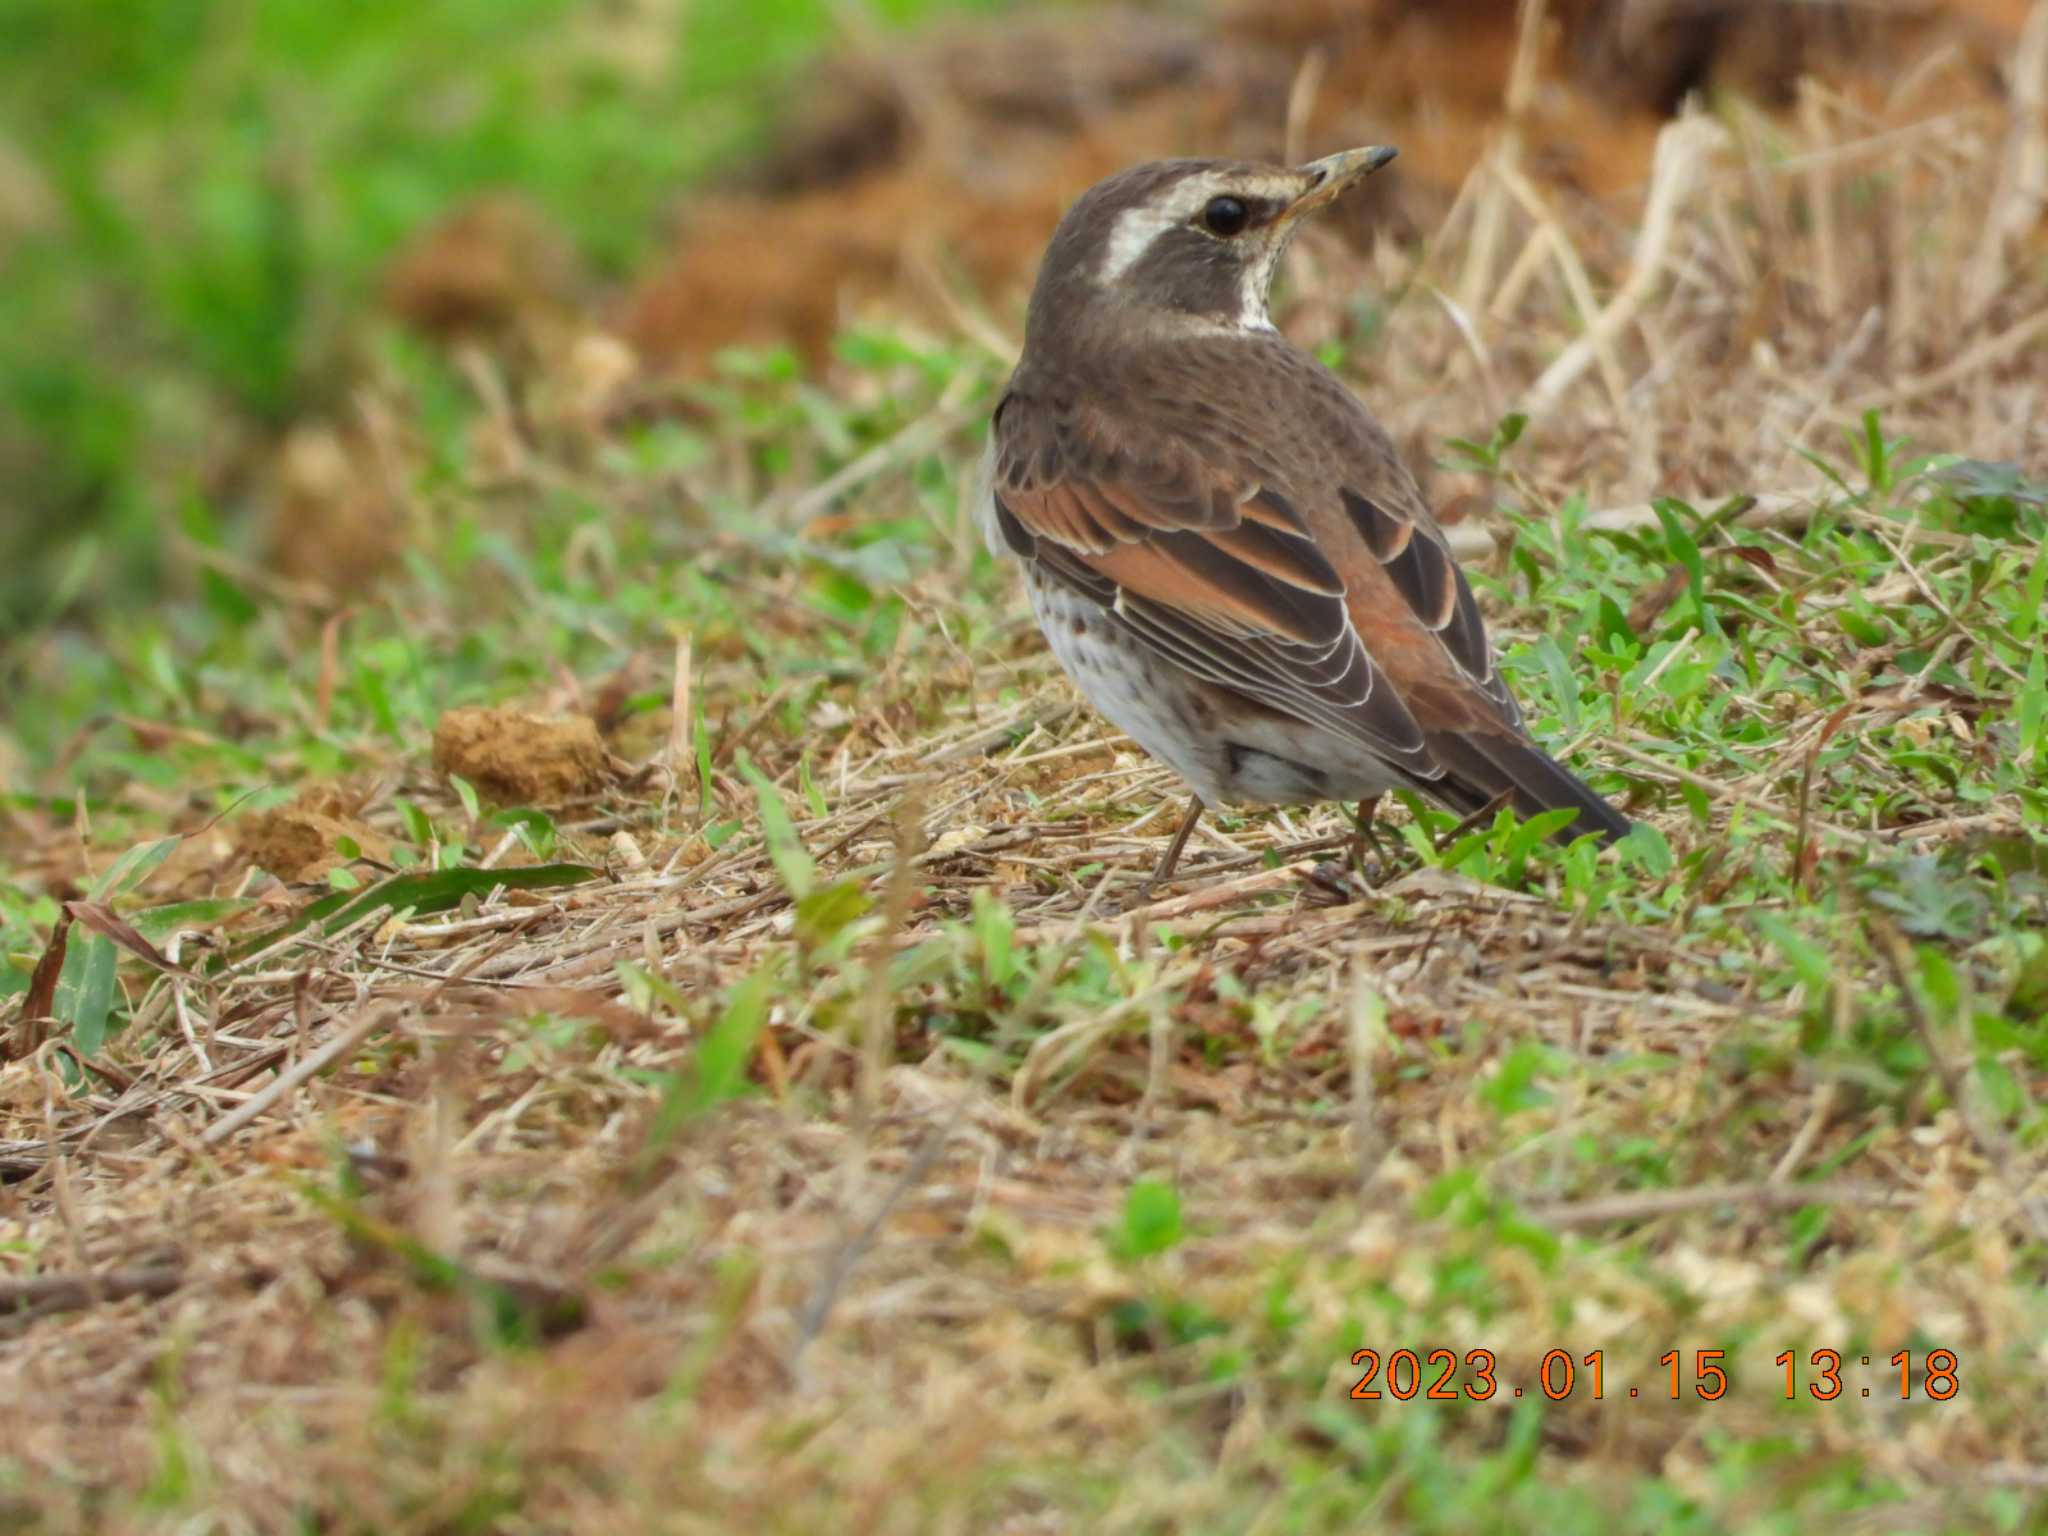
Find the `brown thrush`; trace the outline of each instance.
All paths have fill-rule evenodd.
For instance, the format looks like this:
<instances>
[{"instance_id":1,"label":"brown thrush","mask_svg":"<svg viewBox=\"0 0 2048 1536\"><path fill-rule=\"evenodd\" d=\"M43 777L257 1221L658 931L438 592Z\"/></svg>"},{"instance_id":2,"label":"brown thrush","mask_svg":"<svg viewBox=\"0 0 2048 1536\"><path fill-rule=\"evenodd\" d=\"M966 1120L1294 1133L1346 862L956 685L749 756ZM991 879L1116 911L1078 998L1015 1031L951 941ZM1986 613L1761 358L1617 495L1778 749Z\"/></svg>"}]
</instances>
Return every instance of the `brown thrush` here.
<instances>
[{"instance_id":1,"label":"brown thrush","mask_svg":"<svg viewBox=\"0 0 2048 1536\"><path fill-rule=\"evenodd\" d=\"M996 410L979 510L990 545L1023 563L1034 613L1054 652L1084 694L1118 727L1189 781L1196 799L1153 879L1166 879L1205 804L1373 800L1390 789L1416 789L1464 814L1500 800L1527 814L1569 806L1577 815L1560 836L1626 834L1628 819L1532 741L1499 670L1470 586L1386 432L1328 368L1278 335L1267 310L1274 269L1303 218L1394 158L1391 147L1350 150L1294 169L1192 158L1141 165L1097 184L1066 213L1046 253L1030 304L1023 355Z\"/></svg>"}]
</instances>

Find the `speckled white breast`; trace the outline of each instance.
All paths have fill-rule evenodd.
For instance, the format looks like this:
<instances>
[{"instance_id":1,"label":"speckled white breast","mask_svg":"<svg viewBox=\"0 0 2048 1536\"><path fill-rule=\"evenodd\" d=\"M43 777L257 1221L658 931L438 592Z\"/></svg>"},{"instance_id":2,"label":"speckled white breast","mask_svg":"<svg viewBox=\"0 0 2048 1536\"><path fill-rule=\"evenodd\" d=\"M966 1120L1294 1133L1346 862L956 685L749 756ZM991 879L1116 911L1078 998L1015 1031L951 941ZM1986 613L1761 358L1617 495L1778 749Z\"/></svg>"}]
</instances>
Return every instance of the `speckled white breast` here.
<instances>
[{"instance_id":1,"label":"speckled white breast","mask_svg":"<svg viewBox=\"0 0 2048 1536\"><path fill-rule=\"evenodd\" d=\"M1202 716L1215 714L1196 699L1190 680L1174 666L1132 646L1112 629L1114 621L1098 604L1027 566L1026 583L1036 617L1052 651L1092 705L1154 757L1176 770L1206 803L1229 798L1224 748L1212 725L1205 730Z\"/></svg>"}]
</instances>

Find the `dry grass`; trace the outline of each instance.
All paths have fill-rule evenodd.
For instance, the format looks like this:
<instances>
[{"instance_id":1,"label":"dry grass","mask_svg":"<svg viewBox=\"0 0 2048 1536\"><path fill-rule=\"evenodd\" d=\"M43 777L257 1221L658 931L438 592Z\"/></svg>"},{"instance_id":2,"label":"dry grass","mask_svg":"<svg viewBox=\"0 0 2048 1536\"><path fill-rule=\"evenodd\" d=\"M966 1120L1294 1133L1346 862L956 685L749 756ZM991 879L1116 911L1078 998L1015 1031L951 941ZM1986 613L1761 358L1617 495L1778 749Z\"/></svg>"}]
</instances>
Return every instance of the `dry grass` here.
<instances>
[{"instance_id":1,"label":"dry grass","mask_svg":"<svg viewBox=\"0 0 2048 1536\"><path fill-rule=\"evenodd\" d=\"M990 359L817 498L775 485L800 546L706 537L739 627L822 650L843 627L806 598L833 539L865 518L934 520L894 644L865 675L772 676L728 627L679 649L619 784L555 816L563 844L604 874L288 944L209 973L137 971L138 1020L83 1071L60 1035L0 1076L0 1196L14 1275L0 1283L0 1504L21 1530L684 1530L1772 1530L1834 1515L1864 1529L2037 1529L2048 1508L2040 1018L2023 973L2041 901L2008 881L1983 933L1932 936L1914 953L1856 880L1891 860L2039 843L2042 811L2012 787L2007 713L2028 678L2000 647L1972 564L2025 571L1920 478L1848 495L1814 471L1876 409L1888 437L2040 469L2048 460L2048 278L2039 241L2041 120L1994 106L1916 117L1932 61L1877 115L1815 87L1790 125L1736 108L1671 124L1641 194L1594 201L1540 180L1506 143L1474 173L1425 250L1304 239L1286 322L1304 343L1346 342L1360 388L1419 459L1521 407L1534 423L1501 476L1445 471L1434 486L1474 550L1511 542L1494 498L1521 506L1543 589L1502 555L1489 602L1509 646L1564 633L1562 609L1629 577L1639 659L1576 657L1580 762L1616 772L1674 862L1435 868L1408 855L1366 887L1342 869L1346 827L1332 808L1212 826L1170 892L1130 905L1174 818L1173 784L1075 702L948 501ZM1718 532L1714 584L1748 603L1744 645L1789 657L1770 695L1726 701L1735 663L1669 694L1714 635L1657 628L1681 594L1646 498L1769 494ZM1490 1403L1352 1402L1356 1348L1494 1350L1503 1392ZM419 744L351 814L401 839L400 794L476 835ZM1583 567L1548 541L1584 495L1644 541ZM518 474L608 497L602 454L525 440ZM1549 1349L1605 1352L1605 1398L1544 1402L1535 1373ZM1840 1401L1783 1403L1780 1350L1849 1356ZM706 502L760 487L743 453L694 470ZM1962 1390L1932 1403L1918 1374L1935 1348L1960 1358ZM1870 605L1918 625L1909 645L1843 627ZM1694 1397L1693 1353L1727 1350L1727 1397ZM2048 4L2019 63L2048 70ZM1897 1401L1896 1350L1914 1352L1916 1399ZM1665 1351L1684 1352L1683 1400L1666 1400ZM1359 294L1394 295L1361 342ZM1969 794L1923 771L1945 749ZM1837 564L1854 540L1886 569Z\"/></svg>"}]
</instances>

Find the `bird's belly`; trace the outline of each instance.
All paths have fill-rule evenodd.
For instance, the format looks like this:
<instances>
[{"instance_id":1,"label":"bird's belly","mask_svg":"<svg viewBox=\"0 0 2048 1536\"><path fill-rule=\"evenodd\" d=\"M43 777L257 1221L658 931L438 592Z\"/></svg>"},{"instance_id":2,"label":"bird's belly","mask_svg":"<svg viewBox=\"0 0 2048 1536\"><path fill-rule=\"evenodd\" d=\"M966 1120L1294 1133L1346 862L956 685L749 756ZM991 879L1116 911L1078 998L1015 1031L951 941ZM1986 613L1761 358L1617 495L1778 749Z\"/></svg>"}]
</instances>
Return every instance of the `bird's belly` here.
<instances>
[{"instance_id":1,"label":"bird's belly","mask_svg":"<svg viewBox=\"0 0 2048 1536\"><path fill-rule=\"evenodd\" d=\"M1232 714L1232 696L1192 675L1131 638L1101 606L1033 570L1027 582L1035 614L1055 656L1094 707L1147 752L1178 772L1205 803L1305 804L1323 800L1369 798L1411 782L1356 743L1314 726L1262 712Z\"/></svg>"},{"instance_id":2,"label":"bird's belly","mask_svg":"<svg viewBox=\"0 0 2048 1536\"><path fill-rule=\"evenodd\" d=\"M1100 713L1152 755L1179 773L1205 802L1225 797L1219 748L1204 739L1201 717L1185 674L1133 642L1096 603L1032 571L1028 583L1034 611L1051 650L1083 694Z\"/></svg>"}]
</instances>

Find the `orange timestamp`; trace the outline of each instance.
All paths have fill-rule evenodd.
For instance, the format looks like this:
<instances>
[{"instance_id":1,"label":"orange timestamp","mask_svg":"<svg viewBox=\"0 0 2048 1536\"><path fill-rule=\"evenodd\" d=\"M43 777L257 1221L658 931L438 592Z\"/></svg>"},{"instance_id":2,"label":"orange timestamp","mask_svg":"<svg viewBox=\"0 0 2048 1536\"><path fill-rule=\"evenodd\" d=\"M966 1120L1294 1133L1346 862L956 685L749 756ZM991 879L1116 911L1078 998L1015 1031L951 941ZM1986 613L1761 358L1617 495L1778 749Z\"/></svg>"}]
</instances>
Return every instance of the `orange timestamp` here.
<instances>
[{"instance_id":1,"label":"orange timestamp","mask_svg":"<svg viewBox=\"0 0 2048 1536\"><path fill-rule=\"evenodd\" d=\"M1582 1355L1557 1347L1543 1354L1532 1381L1525 1385L1503 1384L1494 1351L1477 1347L1460 1354L1451 1348L1376 1350L1362 1347L1351 1356L1351 1364L1363 1371L1349 1392L1352 1400L1488 1400L1503 1394L1516 1399L1534 1393L1553 1401L1608 1398L1605 1351L1596 1349ZM1949 1401L1961 1390L1960 1364L1954 1350L1898 1351L1889 1358L1890 1373L1868 1355L1849 1356L1825 1347L1802 1357L1793 1349L1780 1353L1773 1363L1783 1370L1783 1397L1792 1401L1803 1395L1824 1403L1847 1395L1870 1399L1874 1393L1903 1400ZM1721 1400L1733 1384L1723 1348L1672 1351L1657 1357L1658 1372L1648 1381L1626 1387L1625 1396L1633 1400L1662 1391L1669 1399Z\"/></svg>"}]
</instances>

